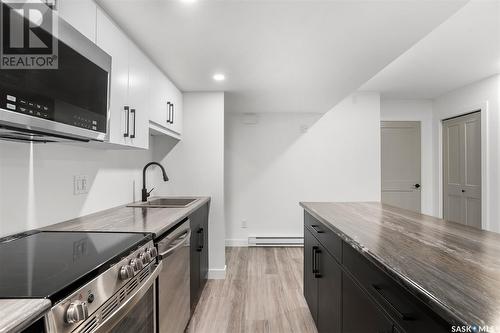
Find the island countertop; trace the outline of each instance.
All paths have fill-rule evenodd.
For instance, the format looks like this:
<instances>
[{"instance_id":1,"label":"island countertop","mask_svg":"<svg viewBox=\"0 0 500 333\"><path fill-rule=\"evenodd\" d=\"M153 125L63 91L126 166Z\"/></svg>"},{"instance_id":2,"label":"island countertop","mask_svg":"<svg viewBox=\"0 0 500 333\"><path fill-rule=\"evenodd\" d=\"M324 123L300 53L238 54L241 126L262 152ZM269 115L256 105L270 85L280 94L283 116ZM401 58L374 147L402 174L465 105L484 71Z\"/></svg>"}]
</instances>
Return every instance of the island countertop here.
<instances>
[{"instance_id":1,"label":"island countertop","mask_svg":"<svg viewBox=\"0 0 500 333\"><path fill-rule=\"evenodd\" d=\"M500 328L500 234L477 229L425 215L374 202L350 203L332 203L300 202L303 208L367 258L401 283L409 290L420 298L425 300L434 309L440 311L444 317L453 318L468 325L486 325Z\"/></svg>"},{"instance_id":2,"label":"island countertop","mask_svg":"<svg viewBox=\"0 0 500 333\"><path fill-rule=\"evenodd\" d=\"M130 207L124 205L74 219L48 226L39 230L54 231L94 231L129 232L139 232L152 233L154 238L164 233L202 206L210 201L210 197L187 197L183 196L177 198L193 198L198 199L186 207L172 208Z\"/></svg>"}]
</instances>

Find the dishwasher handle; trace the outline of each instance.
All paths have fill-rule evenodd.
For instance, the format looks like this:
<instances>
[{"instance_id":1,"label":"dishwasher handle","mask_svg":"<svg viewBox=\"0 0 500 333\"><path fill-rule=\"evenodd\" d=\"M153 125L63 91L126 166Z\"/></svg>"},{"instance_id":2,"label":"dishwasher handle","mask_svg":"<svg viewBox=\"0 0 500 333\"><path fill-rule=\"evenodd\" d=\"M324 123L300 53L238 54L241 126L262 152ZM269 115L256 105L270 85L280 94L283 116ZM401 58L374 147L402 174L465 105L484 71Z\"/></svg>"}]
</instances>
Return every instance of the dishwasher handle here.
<instances>
[{"instance_id":1,"label":"dishwasher handle","mask_svg":"<svg viewBox=\"0 0 500 333\"><path fill-rule=\"evenodd\" d=\"M174 245L165 251L159 254L159 260L161 260L169 256L170 255L185 243L185 240L190 238L191 234L191 230L187 230L175 238L172 242Z\"/></svg>"}]
</instances>

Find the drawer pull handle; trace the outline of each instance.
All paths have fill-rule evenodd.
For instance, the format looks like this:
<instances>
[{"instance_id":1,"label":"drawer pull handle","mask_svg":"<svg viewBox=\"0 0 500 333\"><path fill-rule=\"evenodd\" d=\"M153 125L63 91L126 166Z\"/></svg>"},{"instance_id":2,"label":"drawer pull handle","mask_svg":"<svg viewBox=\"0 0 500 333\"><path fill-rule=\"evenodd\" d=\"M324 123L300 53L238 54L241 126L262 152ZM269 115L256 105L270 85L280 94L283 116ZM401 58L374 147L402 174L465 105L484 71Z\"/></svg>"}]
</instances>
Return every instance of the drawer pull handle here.
<instances>
[{"instance_id":1,"label":"drawer pull handle","mask_svg":"<svg viewBox=\"0 0 500 333\"><path fill-rule=\"evenodd\" d=\"M311 225L311 226L316 232L317 233L323 233L325 232L321 229L320 228L318 225Z\"/></svg>"},{"instance_id":2,"label":"drawer pull handle","mask_svg":"<svg viewBox=\"0 0 500 333\"><path fill-rule=\"evenodd\" d=\"M312 249L312 274L316 274L316 251L318 248L317 246L313 246Z\"/></svg>"},{"instance_id":3,"label":"drawer pull handle","mask_svg":"<svg viewBox=\"0 0 500 333\"><path fill-rule=\"evenodd\" d=\"M384 291L382 287L378 286L379 285L372 284L371 287L398 317L401 320L411 320L413 319L411 315L407 313L403 313L397 309L397 307L384 295Z\"/></svg>"},{"instance_id":4,"label":"drawer pull handle","mask_svg":"<svg viewBox=\"0 0 500 333\"><path fill-rule=\"evenodd\" d=\"M316 247L314 259L315 273L315 278L321 278L322 276L320 270L320 259L321 249L320 251L318 247Z\"/></svg>"}]
</instances>

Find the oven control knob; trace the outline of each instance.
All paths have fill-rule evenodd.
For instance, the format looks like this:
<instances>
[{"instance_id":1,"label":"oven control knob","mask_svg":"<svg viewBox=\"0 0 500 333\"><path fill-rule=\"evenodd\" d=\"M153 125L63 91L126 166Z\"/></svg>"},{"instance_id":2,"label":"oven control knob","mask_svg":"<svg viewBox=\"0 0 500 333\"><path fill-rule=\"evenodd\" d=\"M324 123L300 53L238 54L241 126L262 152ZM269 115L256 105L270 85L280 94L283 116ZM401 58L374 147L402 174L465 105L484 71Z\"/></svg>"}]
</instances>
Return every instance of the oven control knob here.
<instances>
[{"instance_id":1,"label":"oven control knob","mask_svg":"<svg viewBox=\"0 0 500 333\"><path fill-rule=\"evenodd\" d=\"M130 264L130 266L132 266L134 270L134 271L138 271L142 270L144 266L141 260L137 258L138 259L131 259Z\"/></svg>"},{"instance_id":2,"label":"oven control knob","mask_svg":"<svg viewBox=\"0 0 500 333\"><path fill-rule=\"evenodd\" d=\"M150 254L151 258L155 258L158 254L157 249L154 247L150 248L146 251Z\"/></svg>"},{"instance_id":3,"label":"oven control knob","mask_svg":"<svg viewBox=\"0 0 500 333\"><path fill-rule=\"evenodd\" d=\"M146 265L151 261L151 256L148 251L146 251L144 252L139 255L139 259L141 259L143 264Z\"/></svg>"},{"instance_id":4,"label":"oven control knob","mask_svg":"<svg viewBox=\"0 0 500 333\"><path fill-rule=\"evenodd\" d=\"M66 322L70 324L73 324L84 320L87 319L88 315L88 311L87 304L83 302L77 300L72 302L71 302L69 306L66 311Z\"/></svg>"},{"instance_id":5,"label":"oven control knob","mask_svg":"<svg viewBox=\"0 0 500 333\"><path fill-rule=\"evenodd\" d=\"M134 275L134 268L130 265L125 265L120 268L119 276L121 280L127 280L133 277Z\"/></svg>"}]
</instances>

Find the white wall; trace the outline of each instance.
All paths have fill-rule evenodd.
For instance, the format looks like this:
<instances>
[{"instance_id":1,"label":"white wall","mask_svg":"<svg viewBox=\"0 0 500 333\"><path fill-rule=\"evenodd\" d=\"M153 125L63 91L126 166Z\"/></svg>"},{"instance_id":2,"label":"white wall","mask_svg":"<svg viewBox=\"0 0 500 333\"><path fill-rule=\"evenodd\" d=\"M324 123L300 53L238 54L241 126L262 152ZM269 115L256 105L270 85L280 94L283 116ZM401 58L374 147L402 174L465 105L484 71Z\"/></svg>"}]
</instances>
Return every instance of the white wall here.
<instances>
[{"instance_id":1,"label":"white wall","mask_svg":"<svg viewBox=\"0 0 500 333\"><path fill-rule=\"evenodd\" d=\"M381 98L381 108L380 112L382 121L419 121L421 125L421 210L423 214L433 215L437 215L437 206L434 206L434 181L433 158L433 113L431 100L391 99Z\"/></svg>"},{"instance_id":2,"label":"white wall","mask_svg":"<svg viewBox=\"0 0 500 333\"><path fill-rule=\"evenodd\" d=\"M216 278L224 276L225 262L225 247L224 243L225 231L224 202L224 93L185 93L183 104L183 139L176 145L169 140L157 139L154 143L154 156L166 169L170 181L165 183L157 180L157 191L153 194L192 195L203 195L211 197L209 233L209 254L210 276Z\"/></svg>"},{"instance_id":3,"label":"white wall","mask_svg":"<svg viewBox=\"0 0 500 333\"><path fill-rule=\"evenodd\" d=\"M454 116L470 112L482 108L482 147L483 163L482 167L483 175L483 228L493 231L500 232L500 158L500 76L496 75L450 92L434 100L433 105L434 119L433 134L436 139L434 147L434 176L436 180L435 185L435 204L438 208L439 217L443 215L442 166L442 129L441 120Z\"/></svg>"},{"instance_id":4,"label":"white wall","mask_svg":"<svg viewBox=\"0 0 500 333\"><path fill-rule=\"evenodd\" d=\"M227 231L226 236L228 244L244 244L249 236L303 236L303 214L298 201L380 201L380 99L377 93L361 93L347 98L320 118L314 114L258 114L258 123L254 125L245 125L241 114L227 113L226 130L226 211ZM302 125L311 126L306 133L301 133ZM247 221L247 228L241 228L243 220Z\"/></svg>"},{"instance_id":5,"label":"white wall","mask_svg":"<svg viewBox=\"0 0 500 333\"><path fill-rule=\"evenodd\" d=\"M151 158L150 151L116 151L93 149L64 144L39 144L19 143L0 141L0 236L11 234L63 221L134 201L140 199L140 191L142 184L142 168ZM90 190L88 194L73 195L73 175L89 175Z\"/></svg>"}]
</instances>

